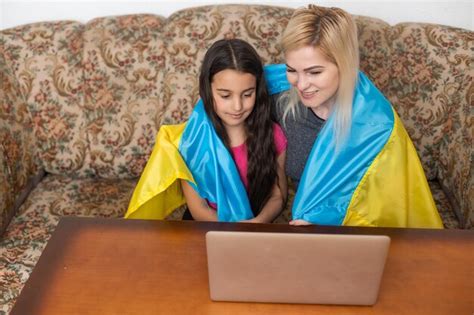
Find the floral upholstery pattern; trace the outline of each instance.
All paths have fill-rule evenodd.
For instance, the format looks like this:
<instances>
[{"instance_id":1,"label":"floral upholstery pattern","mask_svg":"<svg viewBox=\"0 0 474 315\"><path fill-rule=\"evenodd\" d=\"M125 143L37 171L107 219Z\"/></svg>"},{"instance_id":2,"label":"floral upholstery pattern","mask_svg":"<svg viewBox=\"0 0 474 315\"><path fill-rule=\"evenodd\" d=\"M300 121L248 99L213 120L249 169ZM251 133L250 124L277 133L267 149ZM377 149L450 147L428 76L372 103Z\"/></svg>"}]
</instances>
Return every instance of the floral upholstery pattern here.
<instances>
[{"instance_id":1,"label":"floral upholstery pattern","mask_svg":"<svg viewBox=\"0 0 474 315\"><path fill-rule=\"evenodd\" d=\"M136 179L74 179L69 176L47 175L32 192L27 200L21 207L11 222L0 241L0 315L2 312L8 313L23 286L45 247L61 216L85 216L118 218L123 216L136 183Z\"/></svg>"},{"instance_id":2,"label":"floral upholstery pattern","mask_svg":"<svg viewBox=\"0 0 474 315\"><path fill-rule=\"evenodd\" d=\"M45 171L55 174L69 174L73 176L98 176L106 178L133 178L139 176L152 149L161 113L164 109L161 92L164 64L164 51L160 34L164 19L158 16L142 15L96 19L85 25L73 22L38 23L4 31L3 35L8 43L6 50L6 63L14 72L20 83L21 91L26 98L37 144Z\"/></svg>"},{"instance_id":3,"label":"floral upholstery pattern","mask_svg":"<svg viewBox=\"0 0 474 315\"><path fill-rule=\"evenodd\" d=\"M39 157L43 167L49 172L66 172L80 167L77 162L82 160L75 152L74 144L79 142L80 135L83 128L82 113L77 95L67 91L74 86L78 86L82 75L81 59L76 55L82 51L82 35L83 25L75 22L56 22L52 23L36 23L15 28L1 32L6 42L5 49L6 65L12 70L19 83L19 91L26 101L27 107L27 113L31 122Z\"/></svg>"},{"instance_id":4,"label":"floral upholstery pattern","mask_svg":"<svg viewBox=\"0 0 474 315\"><path fill-rule=\"evenodd\" d=\"M398 112L419 154L427 176L431 180L438 179L443 190L452 194L451 199L459 217L467 226L472 225L472 212L474 207L472 166L474 107L474 71L473 67L474 33L466 30L428 24L404 23L394 27L391 33L392 51L391 79L386 94Z\"/></svg>"},{"instance_id":5,"label":"floral upholstery pattern","mask_svg":"<svg viewBox=\"0 0 474 315\"><path fill-rule=\"evenodd\" d=\"M0 89L0 100L4 100L0 104L0 113L1 117L0 122L0 138L1 142L0 149L0 181L3 185L0 185L0 232L1 234L6 227L14 211L13 207L15 196L12 181L14 180L11 175L11 166L7 157L7 152L10 151L4 143L15 143L18 141L12 141L12 131L10 131L9 123L15 119L10 119L8 114L3 114L9 112L16 107L17 101L12 94L13 89L12 86L13 82L12 81L13 77L7 72L7 69L4 64L4 59L0 58L0 70L3 75L0 77L2 89ZM18 145L10 149L13 152L18 152ZM9 147L13 145L8 145Z\"/></svg>"},{"instance_id":6,"label":"floral upholstery pattern","mask_svg":"<svg viewBox=\"0 0 474 315\"><path fill-rule=\"evenodd\" d=\"M358 28L359 50L360 58L360 68L372 81L381 91L385 90L389 82L390 64L387 60L390 60L390 47L389 36L391 28L390 25L383 21L378 19L360 16L355 16L355 20Z\"/></svg>"},{"instance_id":7,"label":"floral upholstery pattern","mask_svg":"<svg viewBox=\"0 0 474 315\"><path fill-rule=\"evenodd\" d=\"M12 192L12 186L8 177L8 173L7 162L5 161L5 157L3 153L0 156L0 167L2 170L0 173L0 182L3 183L0 188L2 191L0 195L0 228L1 226L0 232L3 233L3 231L9 223L11 218L13 214L14 195Z\"/></svg>"},{"instance_id":8,"label":"floral upholstery pattern","mask_svg":"<svg viewBox=\"0 0 474 315\"><path fill-rule=\"evenodd\" d=\"M6 66L5 59L8 53L0 54L0 71L1 74L0 79L1 86L0 93L0 181L3 185L0 185L0 233L2 233L17 209L22 199L28 192L30 180L34 175L39 172L39 166L35 157L35 148L33 136L31 132L31 122L28 115L26 115L26 101L18 91L19 85L10 68ZM0 38L0 52L4 46L2 37Z\"/></svg>"},{"instance_id":9,"label":"floral upholstery pattern","mask_svg":"<svg viewBox=\"0 0 474 315\"><path fill-rule=\"evenodd\" d=\"M109 178L134 178L140 175L152 150L161 115L166 107L165 96L162 90L166 57L162 39L163 18L151 15L129 15L120 17L95 19L86 25L83 36L84 44L84 54L82 66L84 77L81 90L85 116L85 127L84 134L87 154L84 170L85 174Z\"/></svg>"},{"instance_id":10,"label":"floral upholstery pattern","mask_svg":"<svg viewBox=\"0 0 474 315\"><path fill-rule=\"evenodd\" d=\"M457 229L461 228L459 221L447 197L438 181L428 181L435 203L436 204L442 220L445 228L448 229Z\"/></svg>"},{"instance_id":11,"label":"floral upholstery pattern","mask_svg":"<svg viewBox=\"0 0 474 315\"><path fill-rule=\"evenodd\" d=\"M278 41L292 13L291 9L278 8L266 6L228 5L224 6L207 6L186 10L178 11L170 16L165 27L165 40L169 59L166 65L166 80L165 93L169 94L166 105L166 109L161 124L168 124L185 121L189 116L199 96L198 85L198 80L200 65L206 51L216 40L224 38L238 38L246 40L254 46L261 56L264 63L277 63L283 61L280 47Z\"/></svg>"},{"instance_id":12,"label":"floral upholstery pattern","mask_svg":"<svg viewBox=\"0 0 474 315\"><path fill-rule=\"evenodd\" d=\"M259 5L215 5L180 10L166 19L158 15L143 14L98 18L84 24L68 21L36 23L0 31L0 182L0 232L5 231L0 239L0 315L9 312L61 216L121 217L125 212L137 180L152 150L156 133L161 125L179 123L186 120L198 98L198 72L205 52L215 40L223 38L241 38L250 42L260 54L264 63L284 62L279 40L294 9ZM355 16L360 44L360 67L393 104L413 140L428 178L432 192L446 228L472 228L474 224L474 190L472 171L474 92L472 57L474 49L474 34L470 31L432 24L405 23L392 26L376 18ZM291 217L291 205L295 192L291 184L288 205L274 223L287 224ZM167 220L180 220L184 210L183 206L170 214Z\"/></svg>"}]
</instances>

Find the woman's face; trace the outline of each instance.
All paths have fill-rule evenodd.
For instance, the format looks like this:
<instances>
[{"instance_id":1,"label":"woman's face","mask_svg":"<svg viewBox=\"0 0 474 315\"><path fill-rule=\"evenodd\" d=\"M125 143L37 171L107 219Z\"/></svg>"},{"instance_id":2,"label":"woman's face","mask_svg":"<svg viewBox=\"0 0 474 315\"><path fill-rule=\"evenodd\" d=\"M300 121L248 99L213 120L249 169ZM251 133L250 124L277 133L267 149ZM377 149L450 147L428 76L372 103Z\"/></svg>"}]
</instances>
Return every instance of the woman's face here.
<instances>
[{"instance_id":1,"label":"woman's face","mask_svg":"<svg viewBox=\"0 0 474 315\"><path fill-rule=\"evenodd\" d=\"M227 130L230 128L238 128L243 127L245 121L254 108L256 96L256 80L255 76L249 73L243 73L235 70L227 69L217 73L214 75L211 83L212 93L214 100L214 109L216 113L221 120Z\"/></svg>"},{"instance_id":2,"label":"woman's face","mask_svg":"<svg viewBox=\"0 0 474 315\"><path fill-rule=\"evenodd\" d=\"M329 114L330 110L334 104L339 84L339 72L336 64L331 62L321 53L320 49L312 46L307 46L286 52L287 78L291 85L295 87L300 99L305 106L311 108L316 114L327 117L324 113Z\"/></svg>"}]
</instances>

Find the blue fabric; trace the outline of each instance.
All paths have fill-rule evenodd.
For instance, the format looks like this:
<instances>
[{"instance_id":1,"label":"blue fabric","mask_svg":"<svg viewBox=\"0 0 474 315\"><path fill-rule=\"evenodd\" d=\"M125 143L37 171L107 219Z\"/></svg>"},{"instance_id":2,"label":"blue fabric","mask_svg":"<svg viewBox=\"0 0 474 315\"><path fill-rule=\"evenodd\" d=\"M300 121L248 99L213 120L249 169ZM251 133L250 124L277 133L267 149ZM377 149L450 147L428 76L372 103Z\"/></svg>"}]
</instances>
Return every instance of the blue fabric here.
<instances>
[{"instance_id":1,"label":"blue fabric","mask_svg":"<svg viewBox=\"0 0 474 315\"><path fill-rule=\"evenodd\" d=\"M354 191L374 159L386 143L393 129L394 119L391 105L382 94L363 73L359 72L358 81L354 95L351 130L345 143L336 151L332 129L334 117L330 116L317 138L305 166L292 207L292 213L293 219L302 219L316 224L329 225L341 225L344 219ZM272 94L282 92L289 88L286 76L286 65L271 65L266 67L265 75Z\"/></svg>"},{"instance_id":2,"label":"blue fabric","mask_svg":"<svg viewBox=\"0 0 474 315\"><path fill-rule=\"evenodd\" d=\"M267 83L267 88L270 95L276 94L290 89L291 86L287 79L286 70L286 64L271 64L273 65L268 65L264 67L264 73Z\"/></svg>"},{"instance_id":3,"label":"blue fabric","mask_svg":"<svg viewBox=\"0 0 474 315\"><path fill-rule=\"evenodd\" d=\"M205 112L202 100L199 100L194 109L187 123L179 145L179 151L192 174L196 184L190 183L200 196L217 205L217 215L219 221L234 222L253 218L253 215L246 191L240 177L236 166L234 160L222 141L217 134L209 118Z\"/></svg>"}]
</instances>

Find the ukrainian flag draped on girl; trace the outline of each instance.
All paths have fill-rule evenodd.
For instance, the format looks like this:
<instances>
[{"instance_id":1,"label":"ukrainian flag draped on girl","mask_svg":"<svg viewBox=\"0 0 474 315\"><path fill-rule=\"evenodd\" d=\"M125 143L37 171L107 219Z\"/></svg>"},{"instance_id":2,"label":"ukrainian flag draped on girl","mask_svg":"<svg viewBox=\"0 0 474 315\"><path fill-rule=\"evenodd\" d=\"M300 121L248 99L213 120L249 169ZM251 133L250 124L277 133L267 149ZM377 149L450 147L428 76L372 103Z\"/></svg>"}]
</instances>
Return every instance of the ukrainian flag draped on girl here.
<instances>
[{"instance_id":1,"label":"ukrainian flag draped on girl","mask_svg":"<svg viewBox=\"0 0 474 315\"><path fill-rule=\"evenodd\" d=\"M315 224L334 225L442 228L442 223L435 205L416 151L399 118L388 101L363 73L359 73L358 81L354 94L352 124L349 135L342 147L335 149L332 128L333 121L331 115L317 138L305 166L292 207L292 219L302 219ZM199 101L187 123L179 125L162 126L158 134L156 144L133 195L126 218L162 219L185 202L178 179L189 180L201 197L218 205L218 221L239 221L253 217L245 190L232 157L219 138ZM286 76L286 65L271 65L264 68L270 95L290 89Z\"/></svg>"},{"instance_id":2,"label":"ukrainian flag draped on girl","mask_svg":"<svg viewBox=\"0 0 474 315\"><path fill-rule=\"evenodd\" d=\"M184 204L185 200L182 193L179 179L187 180L202 198L218 205L218 221L239 221L252 218L253 216L245 188L239 176L237 168L228 150L218 136L210 120L205 112L201 99L196 105L190 118L187 122L179 125L166 125L161 127L152 153L135 190L125 217L130 218L153 219L163 219L178 207Z\"/></svg>"}]
</instances>

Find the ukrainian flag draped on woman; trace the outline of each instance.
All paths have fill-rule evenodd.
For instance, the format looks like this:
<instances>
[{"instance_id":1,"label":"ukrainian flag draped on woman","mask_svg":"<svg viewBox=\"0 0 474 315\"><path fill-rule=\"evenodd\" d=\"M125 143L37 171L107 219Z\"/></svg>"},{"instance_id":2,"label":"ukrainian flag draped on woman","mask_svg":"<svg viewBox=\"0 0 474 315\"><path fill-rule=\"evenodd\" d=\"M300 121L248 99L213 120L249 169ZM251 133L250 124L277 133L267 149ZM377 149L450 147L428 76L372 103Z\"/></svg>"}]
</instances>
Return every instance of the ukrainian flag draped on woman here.
<instances>
[{"instance_id":1,"label":"ukrainian flag draped on woman","mask_svg":"<svg viewBox=\"0 0 474 315\"><path fill-rule=\"evenodd\" d=\"M315 224L330 225L442 228L442 223L435 205L415 149L400 120L388 101L363 73L359 73L358 81L354 94L352 123L349 136L341 148L335 149L332 130L333 116L329 118L315 141L301 178L292 208L292 219L302 219ZM198 102L187 124L161 127L154 150L133 195L126 217L162 219L185 202L180 190L179 178L190 181L201 196L218 205L218 217L220 221L237 221L252 218L252 213L245 191L232 158L221 142L203 109L202 103ZM286 75L286 65L270 65L265 68L266 78L270 94L280 93L290 88Z\"/></svg>"}]
</instances>

